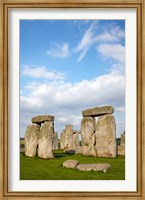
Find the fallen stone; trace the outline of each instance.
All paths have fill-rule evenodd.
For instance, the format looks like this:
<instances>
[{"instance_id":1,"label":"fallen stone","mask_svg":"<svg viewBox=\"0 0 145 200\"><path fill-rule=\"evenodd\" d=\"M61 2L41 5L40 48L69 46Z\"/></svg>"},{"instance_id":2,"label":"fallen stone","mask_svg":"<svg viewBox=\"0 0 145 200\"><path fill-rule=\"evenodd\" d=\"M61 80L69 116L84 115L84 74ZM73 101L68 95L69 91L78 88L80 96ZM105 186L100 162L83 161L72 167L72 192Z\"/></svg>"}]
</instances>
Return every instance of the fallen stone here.
<instances>
[{"instance_id":1,"label":"fallen stone","mask_svg":"<svg viewBox=\"0 0 145 200\"><path fill-rule=\"evenodd\" d=\"M103 171L105 174L110 167L111 167L110 164L106 163L99 163L97 164L78 164L76 168L77 169L81 171Z\"/></svg>"},{"instance_id":2,"label":"fallen stone","mask_svg":"<svg viewBox=\"0 0 145 200\"><path fill-rule=\"evenodd\" d=\"M32 123L44 123L46 121L54 121L54 116L48 115L39 115L37 116L36 116L31 119Z\"/></svg>"},{"instance_id":3,"label":"fallen stone","mask_svg":"<svg viewBox=\"0 0 145 200\"><path fill-rule=\"evenodd\" d=\"M111 106L104 106L102 107L96 107L88 109L87 109L83 111L82 112L83 117L96 117L107 114L112 114L114 112L114 108Z\"/></svg>"},{"instance_id":4,"label":"fallen stone","mask_svg":"<svg viewBox=\"0 0 145 200\"><path fill-rule=\"evenodd\" d=\"M63 163L63 167L66 168L76 168L76 166L80 163L76 160L67 160Z\"/></svg>"}]
</instances>

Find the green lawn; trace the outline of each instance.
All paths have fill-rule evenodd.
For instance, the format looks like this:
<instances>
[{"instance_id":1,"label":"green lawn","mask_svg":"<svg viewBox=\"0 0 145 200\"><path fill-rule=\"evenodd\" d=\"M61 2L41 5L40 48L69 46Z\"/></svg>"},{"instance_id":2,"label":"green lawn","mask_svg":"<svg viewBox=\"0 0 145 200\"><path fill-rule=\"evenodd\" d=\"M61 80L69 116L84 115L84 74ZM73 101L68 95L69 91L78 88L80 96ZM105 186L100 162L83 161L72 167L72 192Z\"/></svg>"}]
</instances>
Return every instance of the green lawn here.
<instances>
[{"instance_id":1,"label":"green lawn","mask_svg":"<svg viewBox=\"0 0 145 200\"><path fill-rule=\"evenodd\" d=\"M124 180L125 178L125 160L124 156L119 156L115 158L97 158L90 156L75 155L64 153L60 150L54 151L55 158L53 159L42 159L38 157L32 158L26 157L22 152L20 155L20 180ZM79 161L79 163L103 163L108 162L111 166L111 167L106 173L102 172L98 172L90 171L87 172L79 171L76 169L67 169L62 167L62 163L66 160L68 160L69 159L75 159Z\"/></svg>"}]
</instances>

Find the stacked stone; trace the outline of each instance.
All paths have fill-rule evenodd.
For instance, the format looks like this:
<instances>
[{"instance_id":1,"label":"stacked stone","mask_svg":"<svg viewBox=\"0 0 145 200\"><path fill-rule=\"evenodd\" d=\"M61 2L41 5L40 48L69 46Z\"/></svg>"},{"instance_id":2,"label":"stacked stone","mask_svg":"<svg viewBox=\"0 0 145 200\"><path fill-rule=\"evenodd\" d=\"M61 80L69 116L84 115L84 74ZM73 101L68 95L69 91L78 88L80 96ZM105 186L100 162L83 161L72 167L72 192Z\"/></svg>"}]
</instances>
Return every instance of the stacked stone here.
<instances>
[{"instance_id":1,"label":"stacked stone","mask_svg":"<svg viewBox=\"0 0 145 200\"><path fill-rule=\"evenodd\" d=\"M82 112L83 118L81 124L82 145L82 154L85 155L91 155L97 157L116 157L116 126L115 119L112 113L114 112L114 108L110 106L106 106L102 107L97 107L85 110ZM98 121L96 121L95 117L98 117Z\"/></svg>"},{"instance_id":2,"label":"stacked stone","mask_svg":"<svg viewBox=\"0 0 145 200\"><path fill-rule=\"evenodd\" d=\"M52 150L53 148L54 130L54 116L48 115L38 115L40 116L33 117L31 121L32 121L32 125L27 127L25 135L25 155L30 157L34 157L36 154L37 148L38 146L38 156L42 158L53 158L53 154Z\"/></svg>"},{"instance_id":3,"label":"stacked stone","mask_svg":"<svg viewBox=\"0 0 145 200\"><path fill-rule=\"evenodd\" d=\"M75 150L76 147L80 146L79 139L79 134L80 132L76 130L73 130L73 126L71 124L67 124L69 125L66 125L65 130L64 129L60 136L60 148L62 149L66 149L66 151L69 150Z\"/></svg>"},{"instance_id":4,"label":"stacked stone","mask_svg":"<svg viewBox=\"0 0 145 200\"><path fill-rule=\"evenodd\" d=\"M125 133L124 131L121 135L121 142L119 146L118 147L118 153L117 151L118 155L125 155Z\"/></svg>"}]
</instances>

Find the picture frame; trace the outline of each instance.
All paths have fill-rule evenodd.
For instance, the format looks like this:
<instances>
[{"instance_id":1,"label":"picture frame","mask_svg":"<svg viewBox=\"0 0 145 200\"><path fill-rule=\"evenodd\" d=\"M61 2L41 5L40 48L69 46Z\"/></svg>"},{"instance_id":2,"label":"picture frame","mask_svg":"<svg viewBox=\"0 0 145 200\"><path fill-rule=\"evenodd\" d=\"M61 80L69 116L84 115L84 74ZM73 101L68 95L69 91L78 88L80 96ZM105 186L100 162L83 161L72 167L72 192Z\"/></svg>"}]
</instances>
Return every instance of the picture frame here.
<instances>
[{"instance_id":1,"label":"picture frame","mask_svg":"<svg viewBox=\"0 0 145 200\"><path fill-rule=\"evenodd\" d=\"M52 0L39 0L35 1L31 0L1 0L0 5L1 14L0 25L0 47L1 51L0 56L0 110L1 113L0 118L0 146L0 185L2 186L0 189L0 195L1 199L65 199L107 199L135 199L133 200L145 199L145 191L144 187L145 183L145 144L144 127L145 97L145 80L144 76L145 72L144 66L145 62L145 28L144 30L145 17L144 13L145 11L144 4L144 0L122 0L124 1L116 0L115 1L105 0L101 1L97 0L80 0L79 2L70 0L60 0L56 1ZM137 154L137 191L135 192L79 192L66 191L58 192L27 192L29 191L23 192L11 192L8 190L9 180L8 176L10 167L9 164L9 125L9 109L8 111L10 100L8 95L9 87L8 89L9 72L9 62L8 55L9 51L8 46L9 43L8 38L9 34L11 34L8 28L8 17L9 19L8 10L12 8L23 8L27 9L32 8L67 8L95 8L118 9L135 8L137 11L137 50L136 48L137 56L137 98Z\"/></svg>"}]
</instances>

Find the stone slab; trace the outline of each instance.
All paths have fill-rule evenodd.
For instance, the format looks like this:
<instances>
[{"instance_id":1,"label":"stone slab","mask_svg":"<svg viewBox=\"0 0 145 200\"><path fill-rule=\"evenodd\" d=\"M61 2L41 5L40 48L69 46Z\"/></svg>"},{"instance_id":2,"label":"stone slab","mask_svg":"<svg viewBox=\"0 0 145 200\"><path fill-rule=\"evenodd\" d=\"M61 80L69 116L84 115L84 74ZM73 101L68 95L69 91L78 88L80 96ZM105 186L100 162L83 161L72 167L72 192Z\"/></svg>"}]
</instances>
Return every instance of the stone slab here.
<instances>
[{"instance_id":1,"label":"stone slab","mask_svg":"<svg viewBox=\"0 0 145 200\"><path fill-rule=\"evenodd\" d=\"M63 162L63 167L66 168L76 168L76 166L80 163L76 160L65 160L67 161Z\"/></svg>"},{"instance_id":2,"label":"stone slab","mask_svg":"<svg viewBox=\"0 0 145 200\"><path fill-rule=\"evenodd\" d=\"M50 115L39 115L37 116L36 116L31 119L32 123L44 123L46 121L54 121L54 116Z\"/></svg>"},{"instance_id":3,"label":"stone slab","mask_svg":"<svg viewBox=\"0 0 145 200\"><path fill-rule=\"evenodd\" d=\"M104 106L102 107L96 107L88 109L87 109L83 111L82 112L83 117L96 117L107 114L112 114L114 112L114 108L111 106Z\"/></svg>"},{"instance_id":4,"label":"stone slab","mask_svg":"<svg viewBox=\"0 0 145 200\"><path fill-rule=\"evenodd\" d=\"M111 167L110 164L106 163L98 163L96 164L78 164L76 168L77 169L81 171L103 171L105 174L110 167Z\"/></svg>"}]
</instances>

